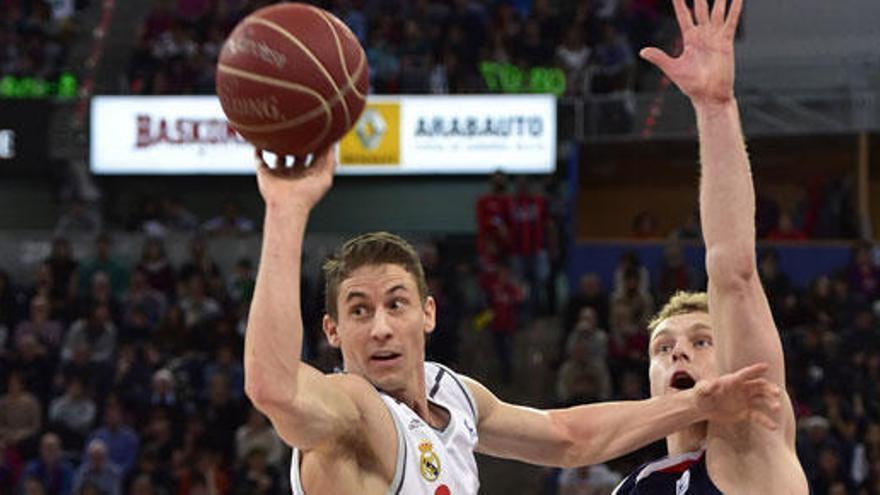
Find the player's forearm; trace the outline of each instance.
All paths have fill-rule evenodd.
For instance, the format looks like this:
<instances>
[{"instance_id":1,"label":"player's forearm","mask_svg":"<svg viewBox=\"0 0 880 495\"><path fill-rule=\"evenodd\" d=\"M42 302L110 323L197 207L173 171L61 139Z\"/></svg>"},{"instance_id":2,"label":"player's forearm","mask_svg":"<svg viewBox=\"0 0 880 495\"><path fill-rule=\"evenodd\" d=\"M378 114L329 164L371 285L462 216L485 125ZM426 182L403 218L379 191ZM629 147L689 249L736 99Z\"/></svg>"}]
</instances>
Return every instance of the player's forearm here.
<instances>
[{"instance_id":1,"label":"player's forearm","mask_svg":"<svg viewBox=\"0 0 880 495\"><path fill-rule=\"evenodd\" d=\"M725 105L695 105L700 143L701 176L700 195L700 208L703 233L707 250L707 272L715 283L724 285L754 276L755 272L755 197L749 162L741 127L736 101L732 100Z\"/></svg>"},{"instance_id":2,"label":"player's forearm","mask_svg":"<svg viewBox=\"0 0 880 495\"><path fill-rule=\"evenodd\" d=\"M549 412L551 416L561 427L570 440L568 449L556 463L566 467L584 466L603 462L615 458L659 440L691 424L705 419L696 408L695 392L691 390L640 401L611 402L573 407Z\"/></svg>"},{"instance_id":3,"label":"player's forearm","mask_svg":"<svg viewBox=\"0 0 880 495\"><path fill-rule=\"evenodd\" d=\"M244 363L245 367L245 388L250 398L256 403L283 400L293 394L300 362L303 329L300 305L300 280L303 237L308 217L308 208L277 206L269 204L266 208L261 256L245 339Z\"/></svg>"}]
</instances>

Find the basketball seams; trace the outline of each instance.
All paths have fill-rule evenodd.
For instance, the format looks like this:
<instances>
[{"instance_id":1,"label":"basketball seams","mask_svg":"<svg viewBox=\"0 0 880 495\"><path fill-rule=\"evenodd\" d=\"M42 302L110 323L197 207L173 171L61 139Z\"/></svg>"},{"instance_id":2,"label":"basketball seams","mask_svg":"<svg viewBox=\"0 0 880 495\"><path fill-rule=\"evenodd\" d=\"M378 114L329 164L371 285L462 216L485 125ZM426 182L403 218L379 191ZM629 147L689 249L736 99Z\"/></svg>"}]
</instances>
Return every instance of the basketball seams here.
<instances>
[{"instance_id":1,"label":"basketball seams","mask_svg":"<svg viewBox=\"0 0 880 495\"><path fill-rule=\"evenodd\" d=\"M341 91L335 80L329 73L322 63L304 43L294 35L275 22L261 17L253 17L246 20L246 24L257 24L262 25L278 33L303 51L307 58L313 62L318 70L327 80L333 89L338 94L333 98L334 102L341 99L343 112L345 117L346 127L349 127L351 123L351 117L347 102L341 97Z\"/></svg>"},{"instance_id":2,"label":"basketball seams","mask_svg":"<svg viewBox=\"0 0 880 495\"><path fill-rule=\"evenodd\" d=\"M340 22L334 19L329 19L326 13L318 11L318 13L322 19L328 26L332 33L334 38L344 76L347 78L347 82L351 87L353 92L361 99L365 99L365 95L361 93L353 82L352 74L348 70L348 66L345 55L343 51L342 44L338 33L337 28L344 29L343 33L352 37L353 36L345 25L340 26ZM361 54L361 58L366 57L362 50L358 50Z\"/></svg>"},{"instance_id":3,"label":"basketball seams","mask_svg":"<svg viewBox=\"0 0 880 495\"><path fill-rule=\"evenodd\" d=\"M252 73L222 64L218 64L218 70L229 74L272 86L303 92L315 97L322 102L321 106L299 117L285 121L261 126L242 126L243 130L258 132L263 129L269 132L299 125L313 118L322 110L327 114L331 112L331 108L340 97L340 93L328 100L324 99L320 94L310 88L287 81ZM350 90L356 90L356 82L363 72L365 65L365 58L362 58L353 76L343 89L342 96L347 95Z\"/></svg>"}]
</instances>

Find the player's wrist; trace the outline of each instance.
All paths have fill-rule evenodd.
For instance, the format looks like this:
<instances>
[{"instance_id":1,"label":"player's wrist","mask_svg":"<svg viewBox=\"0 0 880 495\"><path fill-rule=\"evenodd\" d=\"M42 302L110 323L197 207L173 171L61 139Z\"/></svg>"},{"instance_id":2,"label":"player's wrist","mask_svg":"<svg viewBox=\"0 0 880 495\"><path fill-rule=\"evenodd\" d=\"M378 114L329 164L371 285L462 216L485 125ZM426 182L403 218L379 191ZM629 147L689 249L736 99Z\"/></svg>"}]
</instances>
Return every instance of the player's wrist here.
<instances>
[{"instance_id":1,"label":"player's wrist","mask_svg":"<svg viewBox=\"0 0 880 495\"><path fill-rule=\"evenodd\" d=\"M732 96L728 99L722 100L691 100L698 119L708 119L730 115L738 112L736 97Z\"/></svg>"},{"instance_id":2,"label":"player's wrist","mask_svg":"<svg viewBox=\"0 0 880 495\"><path fill-rule=\"evenodd\" d=\"M288 198L282 200L266 199L266 215L267 219L272 218L277 218L283 220L290 220L303 219L307 218L311 210L314 206L303 200L293 201Z\"/></svg>"}]
</instances>

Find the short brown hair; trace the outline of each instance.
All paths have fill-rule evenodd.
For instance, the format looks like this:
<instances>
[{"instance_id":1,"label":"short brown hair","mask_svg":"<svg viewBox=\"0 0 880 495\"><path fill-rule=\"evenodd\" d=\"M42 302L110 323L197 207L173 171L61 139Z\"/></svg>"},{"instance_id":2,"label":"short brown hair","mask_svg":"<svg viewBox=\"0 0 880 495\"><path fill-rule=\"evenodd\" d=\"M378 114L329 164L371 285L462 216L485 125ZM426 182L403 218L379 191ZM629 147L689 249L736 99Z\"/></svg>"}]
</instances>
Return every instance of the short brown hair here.
<instances>
[{"instance_id":1,"label":"short brown hair","mask_svg":"<svg viewBox=\"0 0 880 495\"><path fill-rule=\"evenodd\" d=\"M420 259L414 247L401 237L387 232L372 232L355 237L344 243L336 253L325 261L323 268L325 279L325 307L327 312L334 321L338 319L337 298L340 284L358 268L369 265L392 264L400 266L414 277L419 291L420 298L424 302L429 294L426 278Z\"/></svg>"},{"instance_id":2,"label":"short brown hair","mask_svg":"<svg viewBox=\"0 0 880 495\"><path fill-rule=\"evenodd\" d=\"M648 329L650 334L654 332L661 322L671 317L689 313L700 312L709 313L708 296L706 292L699 292L677 291L663 307L650 321L648 325Z\"/></svg>"}]
</instances>

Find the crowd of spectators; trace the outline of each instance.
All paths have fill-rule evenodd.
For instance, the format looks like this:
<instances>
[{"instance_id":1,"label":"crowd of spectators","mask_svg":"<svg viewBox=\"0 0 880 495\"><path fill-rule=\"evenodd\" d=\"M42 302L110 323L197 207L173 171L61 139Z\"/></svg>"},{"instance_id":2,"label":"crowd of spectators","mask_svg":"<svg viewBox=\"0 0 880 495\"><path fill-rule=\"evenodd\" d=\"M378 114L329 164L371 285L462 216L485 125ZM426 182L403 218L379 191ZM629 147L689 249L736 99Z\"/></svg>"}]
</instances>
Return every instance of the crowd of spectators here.
<instances>
[{"instance_id":1,"label":"crowd of spectators","mask_svg":"<svg viewBox=\"0 0 880 495\"><path fill-rule=\"evenodd\" d=\"M80 0L63 0L59 1L37 0L1 0L0 5L0 78L9 76L21 78L25 77L47 81L57 79L64 67L68 42L76 32L72 20L75 13L85 7L87 2Z\"/></svg>"},{"instance_id":2,"label":"crowd of spectators","mask_svg":"<svg viewBox=\"0 0 880 495\"><path fill-rule=\"evenodd\" d=\"M118 256L109 237L100 234L88 256L74 258L68 241L58 238L30 284L18 284L0 271L0 490L4 493L232 493L283 493L288 459L285 447L243 395L242 338L256 273L252 261L244 258L226 272L213 260L203 237L192 237L188 258L175 264L168 259L162 239L145 237L141 259L129 264ZM798 290L778 267L778 254L770 250L760 256L760 271L785 348L791 396L798 420L798 452L816 493L880 494L880 305L880 273L871 244L854 246L851 264L818 279L806 290ZM659 271L649 271L632 252L622 256L608 290L596 274L585 274L559 313L548 307L550 319L561 327L554 394L557 406L646 397L647 342L646 321L674 291L704 287L704 273L683 262L680 251L672 244ZM429 348L429 357L457 365L456 332L479 320L480 309L496 304L487 290L485 270L470 275L468 260L442 260L435 246L420 247L432 290L444 315L441 329ZM610 465L555 472L548 479L548 493L606 493L623 472L661 450L656 445ZM321 368L329 371L339 364L315 333L307 339L307 352ZM513 310L514 334L545 313ZM317 328L320 304L303 304L308 328ZM320 281L306 280L305 295L318 302ZM511 281L518 280L514 270L506 269Z\"/></svg>"},{"instance_id":3,"label":"crowd of spectators","mask_svg":"<svg viewBox=\"0 0 880 495\"><path fill-rule=\"evenodd\" d=\"M0 399L0 493L55 494L227 494L282 493L287 460L284 447L263 416L250 407L244 397L241 358L243 323L253 289L255 273L251 260L242 258L229 273L222 271L209 255L202 237L192 238L189 258L173 265L165 255L161 239L146 238L140 260L129 264L114 251L111 237L101 234L87 257L75 259L67 239L56 238L49 257L40 264L32 284L18 284L0 270L0 377L3 383Z\"/></svg>"},{"instance_id":4,"label":"crowd of spectators","mask_svg":"<svg viewBox=\"0 0 880 495\"><path fill-rule=\"evenodd\" d=\"M459 0L327 0L311 2L336 14L352 29L367 53L372 91L378 93L463 93L487 91L487 76L480 67L483 62L510 64L528 75L532 67L558 67L566 75L566 94L607 93L631 89L637 84L637 51L645 45L668 43L665 27L670 16L668 4L654 0L608 0L579 2ZM275 2L265 0L159 0L146 21L131 60L128 91L135 94L180 94L213 93L214 67L223 42L237 22L256 9Z\"/></svg>"}]
</instances>

